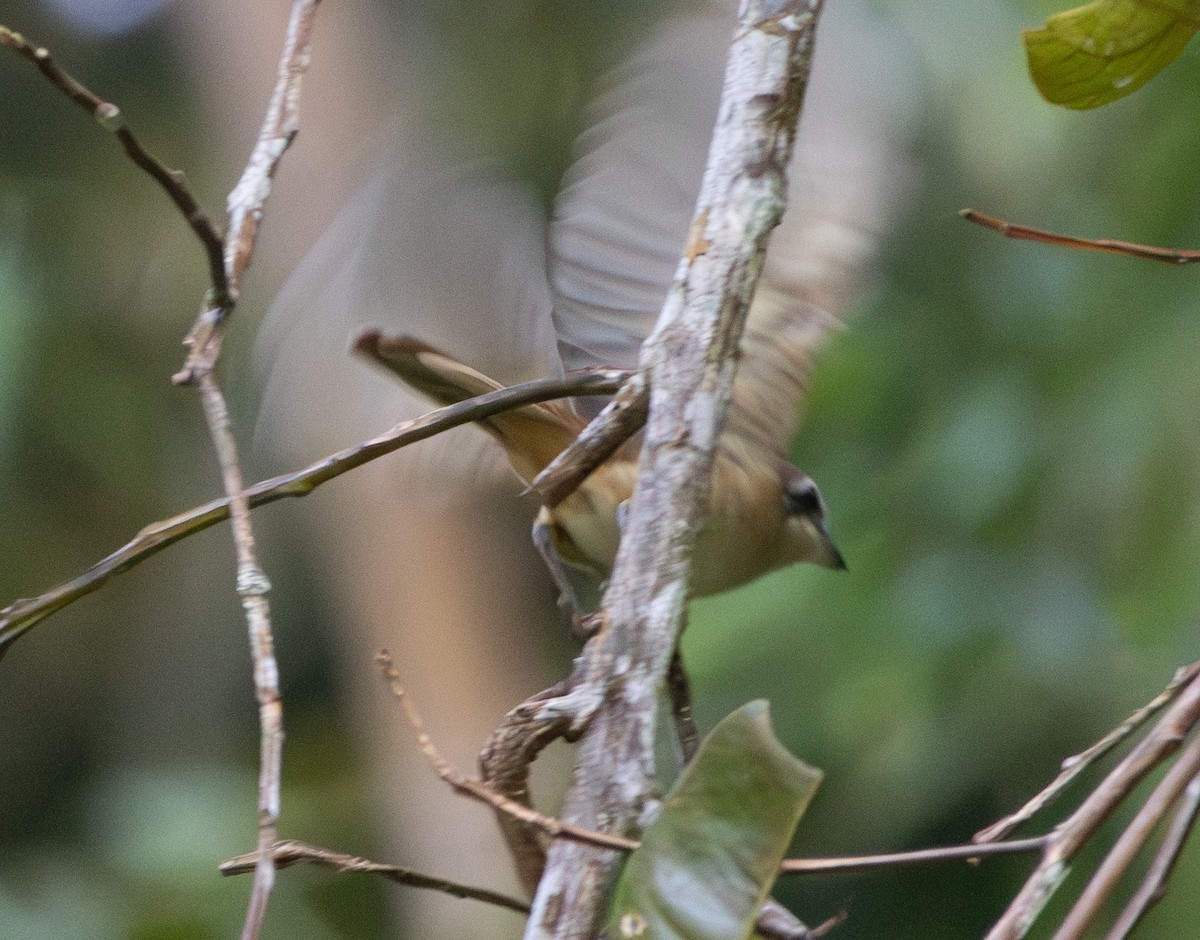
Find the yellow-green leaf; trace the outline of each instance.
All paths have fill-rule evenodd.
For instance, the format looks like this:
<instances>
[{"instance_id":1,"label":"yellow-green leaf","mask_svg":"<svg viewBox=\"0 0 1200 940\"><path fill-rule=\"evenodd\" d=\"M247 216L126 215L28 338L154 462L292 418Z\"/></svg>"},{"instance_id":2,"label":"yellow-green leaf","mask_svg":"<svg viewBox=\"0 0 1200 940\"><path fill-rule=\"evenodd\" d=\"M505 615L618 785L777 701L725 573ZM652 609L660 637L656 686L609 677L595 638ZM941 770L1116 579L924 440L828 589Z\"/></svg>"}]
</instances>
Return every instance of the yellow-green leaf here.
<instances>
[{"instance_id":1,"label":"yellow-green leaf","mask_svg":"<svg viewBox=\"0 0 1200 940\"><path fill-rule=\"evenodd\" d=\"M1136 91L1167 65L1176 59L1200 27L1200 0L1096 0L1090 3L1049 17L1044 28L1024 30L1023 34L1031 76L1040 93L1052 103L1078 109L1094 108Z\"/></svg>"},{"instance_id":2,"label":"yellow-green leaf","mask_svg":"<svg viewBox=\"0 0 1200 940\"><path fill-rule=\"evenodd\" d=\"M797 824L823 775L791 755L772 734L766 701L756 701L742 707L718 724L666 798L659 816L645 831L641 845L626 861L614 895L605 937L647 940L742 940L753 936L754 923Z\"/></svg>"}]
</instances>

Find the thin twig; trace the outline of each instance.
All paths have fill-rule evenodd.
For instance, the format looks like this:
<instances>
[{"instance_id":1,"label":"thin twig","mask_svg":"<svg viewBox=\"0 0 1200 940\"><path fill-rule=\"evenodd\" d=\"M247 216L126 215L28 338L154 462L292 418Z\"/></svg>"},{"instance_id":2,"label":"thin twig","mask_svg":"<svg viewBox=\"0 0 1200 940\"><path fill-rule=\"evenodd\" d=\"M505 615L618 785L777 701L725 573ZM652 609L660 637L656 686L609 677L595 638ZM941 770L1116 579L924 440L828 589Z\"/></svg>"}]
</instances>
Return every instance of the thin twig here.
<instances>
[{"instance_id":1,"label":"thin twig","mask_svg":"<svg viewBox=\"0 0 1200 940\"><path fill-rule=\"evenodd\" d=\"M820 940L830 934L835 928L839 926L847 920L849 916L848 911L842 910L832 916L822 923L813 928L808 932L806 940Z\"/></svg>"},{"instance_id":2,"label":"thin twig","mask_svg":"<svg viewBox=\"0 0 1200 940\"><path fill-rule=\"evenodd\" d=\"M101 98L58 66L47 49L30 44L23 36L0 25L0 42L33 64L55 88L90 114L102 127L117 138L129 159L156 181L167 194L201 242L206 256L215 298L222 303L227 302L228 288L223 257L223 240L211 221L197 203L182 171L170 169L144 149L131 130L126 126L122 112L118 106Z\"/></svg>"},{"instance_id":3,"label":"thin twig","mask_svg":"<svg viewBox=\"0 0 1200 940\"><path fill-rule=\"evenodd\" d=\"M781 863L780 876L797 875L847 873L879 868L907 866L959 860L971 860L1000 855L1033 853L1045 849L1050 837L1044 836L1033 838L977 845L971 844L865 856L805 859L786 859Z\"/></svg>"},{"instance_id":4,"label":"thin twig","mask_svg":"<svg viewBox=\"0 0 1200 940\"><path fill-rule=\"evenodd\" d=\"M258 798L258 855L253 884L241 940L258 940L276 877L271 848L276 841L281 808L283 719L268 597L270 585L258 559L244 477L224 398L214 373L226 321L240 293L242 277L251 260L257 233L277 165L298 131L300 83L310 61L310 43L318 0L294 0L279 65L276 85L253 150L242 176L227 199L228 224L224 246L225 296L220 298L216 283L201 306L201 313L183 342L189 352L183 370L171 378L177 384L197 385L227 494L237 563L237 591L241 598L249 634L261 734Z\"/></svg>"},{"instance_id":5,"label":"thin twig","mask_svg":"<svg viewBox=\"0 0 1200 940\"><path fill-rule=\"evenodd\" d=\"M212 371L219 356L226 319L239 298L242 278L252 259L256 237L277 166L299 130L299 104L301 80L310 62L310 44L318 0L293 0L284 46L279 61L276 84L256 142L241 178L227 198L228 229L224 243L224 267L228 286L207 299L184 341L188 356L183 368L172 379L177 384L193 384L204 374Z\"/></svg>"},{"instance_id":6,"label":"thin twig","mask_svg":"<svg viewBox=\"0 0 1200 940\"><path fill-rule=\"evenodd\" d=\"M1191 780L1185 790L1170 826L1143 880L1107 936L1105 940L1125 940L1148 911L1163 898L1167 884L1184 845L1195 823L1200 806L1200 776Z\"/></svg>"},{"instance_id":7,"label":"thin twig","mask_svg":"<svg viewBox=\"0 0 1200 940\"><path fill-rule=\"evenodd\" d=\"M580 370L565 378L544 379L527 382L448 406L393 427L389 431L329 456L305 468L258 482L245 491L252 508L286 498L306 496L325 482L398 449L455 427L521 406L570 396L612 394L629 374L619 369ZM125 572L174 543L229 518L229 497L224 497L144 527L132 540L76 577L34 598L17 600L0 611L0 656L30 628L59 610L100 588L110 577Z\"/></svg>"},{"instance_id":8,"label":"thin twig","mask_svg":"<svg viewBox=\"0 0 1200 940\"><path fill-rule=\"evenodd\" d=\"M1115 254L1157 261L1173 265L1183 265L1200 261L1200 251L1173 249L1151 246L1111 239L1091 239L1054 233L1044 230L1008 222L971 209L963 209L958 213L967 220L995 231L1009 238L1030 241L1073 249Z\"/></svg>"},{"instance_id":9,"label":"thin twig","mask_svg":"<svg viewBox=\"0 0 1200 940\"><path fill-rule=\"evenodd\" d=\"M488 805L542 831L552 838L560 838L603 849L626 853L638 849L640 841L582 828L536 811L491 789L488 785L465 775L441 754L426 730L423 719L413 700L400 683L399 673L389 651L382 650L375 656L392 694L401 705L406 719L416 735L418 747L436 774L457 792ZM780 876L853 872L866 869L959 860L972 860L994 856L1035 852L1044 848L1050 837L1043 837L978 845L971 844L886 854L837 858L784 859L780 867Z\"/></svg>"},{"instance_id":10,"label":"thin twig","mask_svg":"<svg viewBox=\"0 0 1200 940\"><path fill-rule=\"evenodd\" d=\"M537 827L552 837L561 837L600 848L622 852L633 851L638 845L637 841L578 827L538 812L493 790L482 782L468 777L442 756L425 730L424 722L412 699L399 683L399 675L389 651L382 650L376 656L394 697L400 702L407 720L417 735L417 744L437 775L456 792L486 804L527 824Z\"/></svg>"},{"instance_id":11,"label":"thin twig","mask_svg":"<svg viewBox=\"0 0 1200 940\"><path fill-rule=\"evenodd\" d=\"M1200 676L1193 676L1154 727L1125 757L1076 810L1073 814L1056 828L1049 838L1042 858L1022 888L987 936L987 940L1019 940L1026 932L1065 877L1071 860L1096 831L1115 811L1133 789L1149 774L1173 754L1200 718Z\"/></svg>"},{"instance_id":12,"label":"thin twig","mask_svg":"<svg viewBox=\"0 0 1200 940\"><path fill-rule=\"evenodd\" d=\"M404 867L379 863L357 856L352 856L295 840L277 841L271 848L277 870L299 863L307 863L342 873L369 873L378 875L405 886L436 891L462 899L474 900L526 914L529 910L529 903L502 893L424 874ZM219 870L225 876L239 875L254 871L258 853L250 853L227 860L221 864Z\"/></svg>"},{"instance_id":13,"label":"thin twig","mask_svg":"<svg viewBox=\"0 0 1200 940\"><path fill-rule=\"evenodd\" d=\"M1115 843L1083 891L1056 934L1054 940L1079 940L1098 914L1120 879L1152 832L1178 801L1185 790L1200 773L1200 737L1196 737L1183 752Z\"/></svg>"},{"instance_id":14,"label":"thin twig","mask_svg":"<svg viewBox=\"0 0 1200 940\"><path fill-rule=\"evenodd\" d=\"M1062 761L1060 774L1047 786L1017 811L974 835L974 841L984 843L1003 839L1017 827L1056 799L1076 777L1116 746L1151 717L1172 701L1182 687L1200 672L1200 661L1177 669L1169 684L1152 700L1139 708L1105 736L1085 750Z\"/></svg>"},{"instance_id":15,"label":"thin twig","mask_svg":"<svg viewBox=\"0 0 1200 940\"><path fill-rule=\"evenodd\" d=\"M542 506L555 507L574 491L584 479L644 426L648 414L649 392L644 373L639 372L630 376L624 385L570 446L547 465L531 483L529 489L537 494Z\"/></svg>"},{"instance_id":16,"label":"thin twig","mask_svg":"<svg viewBox=\"0 0 1200 940\"><path fill-rule=\"evenodd\" d=\"M259 853L252 893L242 934L243 940L254 940L260 935L268 901L274 884L274 865L271 847L277 840L277 825L281 808L281 793L283 730L278 667L275 657L268 598L270 584L259 563L250 518L250 505L225 402L214 373L199 376L199 392L228 497L237 563L236 585L246 619L252 653L254 686L259 709L261 735L258 798L258 837Z\"/></svg>"}]
</instances>

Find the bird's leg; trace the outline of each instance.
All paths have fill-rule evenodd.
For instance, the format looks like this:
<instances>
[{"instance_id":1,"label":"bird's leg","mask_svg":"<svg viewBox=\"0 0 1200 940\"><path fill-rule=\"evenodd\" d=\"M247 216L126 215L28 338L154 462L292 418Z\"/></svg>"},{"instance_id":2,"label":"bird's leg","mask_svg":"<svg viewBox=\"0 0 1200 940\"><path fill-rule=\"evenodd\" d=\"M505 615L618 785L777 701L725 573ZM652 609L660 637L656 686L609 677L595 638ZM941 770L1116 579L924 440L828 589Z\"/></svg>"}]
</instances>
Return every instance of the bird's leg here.
<instances>
[{"instance_id":1,"label":"bird's leg","mask_svg":"<svg viewBox=\"0 0 1200 940\"><path fill-rule=\"evenodd\" d=\"M555 585L559 592L558 605L570 618L572 633L581 638L586 639L594 632L593 617L583 613L577 594L567 572L565 564L559 554L554 542L553 524L540 514L532 528L532 540L543 560Z\"/></svg>"}]
</instances>

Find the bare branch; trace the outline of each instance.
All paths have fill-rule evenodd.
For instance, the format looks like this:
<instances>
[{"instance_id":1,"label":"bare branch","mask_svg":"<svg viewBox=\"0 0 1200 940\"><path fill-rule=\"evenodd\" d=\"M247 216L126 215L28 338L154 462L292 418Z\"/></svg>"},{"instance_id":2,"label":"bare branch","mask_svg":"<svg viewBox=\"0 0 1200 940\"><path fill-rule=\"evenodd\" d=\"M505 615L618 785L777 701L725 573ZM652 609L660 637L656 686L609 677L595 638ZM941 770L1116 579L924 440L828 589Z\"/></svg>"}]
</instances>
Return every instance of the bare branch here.
<instances>
[{"instance_id":1,"label":"bare branch","mask_svg":"<svg viewBox=\"0 0 1200 940\"><path fill-rule=\"evenodd\" d=\"M1020 891L987 936L987 940L1019 940L1066 876L1069 864L1075 855L1140 782L1174 753L1200 718L1200 676L1193 675L1155 726L1130 752L1087 798L1072 815L1058 826L1050 836L1041 860ZM1180 789L1194 776L1194 772L1180 784Z\"/></svg>"},{"instance_id":2,"label":"bare branch","mask_svg":"<svg viewBox=\"0 0 1200 940\"><path fill-rule=\"evenodd\" d=\"M691 549L698 529L746 312L764 257L768 235L781 216L795 130L809 70L820 0L743 0L731 52L707 169L679 271L656 327L643 348L642 366L651 390L647 431L640 461L641 469L604 605L610 622L584 653L606 696L580 747L563 816L580 827L630 834L642 827L655 804L654 746L657 697L682 625ZM598 932L616 860L584 845L554 842L526 933L527 939L592 937Z\"/></svg>"},{"instance_id":3,"label":"bare branch","mask_svg":"<svg viewBox=\"0 0 1200 940\"><path fill-rule=\"evenodd\" d=\"M540 813L495 791L480 781L469 778L442 756L425 730L423 720L411 698L399 683L399 676L389 651L383 650L375 657L384 670L384 675L394 696L401 704L407 720L417 735L417 744L438 776L458 793L489 805L494 809L522 822L540 829L552 837L561 837L608 850L627 852L634 850L638 844L635 840L585 829Z\"/></svg>"},{"instance_id":4,"label":"bare branch","mask_svg":"<svg viewBox=\"0 0 1200 940\"><path fill-rule=\"evenodd\" d=\"M960 860L972 861L986 857L1011 854L1025 854L1039 851L1045 848L1049 840L1048 836L978 845L971 844L865 856L816 859L786 859L781 863L780 876L799 875L845 873L874 869Z\"/></svg>"},{"instance_id":5,"label":"bare branch","mask_svg":"<svg viewBox=\"0 0 1200 940\"><path fill-rule=\"evenodd\" d=\"M320 485L358 467L401 448L463 424L467 424L516 407L571 396L612 394L630 374L619 369L580 370L565 378L535 380L464 401L399 424L383 434L329 456L305 468L256 483L245 491L251 507L257 507L285 498L306 496ZM100 588L111 577L129 570L177 541L213 526L229 517L229 497L222 498L144 527L131 541L75 578L35 598L17 600L0 611L0 656L27 631L59 610Z\"/></svg>"},{"instance_id":6,"label":"bare branch","mask_svg":"<svg viewBox=\"0 0 1200 940\"><path fill-rule=\"evenodd\" d=\"M1190 744L1123 832L1093 876L1055 935L1055 940L1079 940L1093 921L1146 840L1200 772L1200 737L1196 737Z\"/></svg>"},{"instance_id":7,"label":"bare branch","mask_svg":"<svg viewBox=\"0 0 1200 940\"><path fill-rule=\"evenodd\" d=\"M404 867L379 863L357 856L352 856L295 840L277 841L271 848L276 868L281 869L299 863L307 863L342 873L366 873L377 874L398 884L416 888L433 890L459 898L474 900L526 914L529 910L529 903L498 892L424 874ZM235 857L222 863L219 870L225 877L253 872L258 857L256 852Z\"/></svg>"},{"instance_id":8,"label":"bare branch","mask_svg":"<svg viewBox=\"0 0 1200 940\"><path fill-rule=\"evenodd\" d=\"M400 684L393 658L387 650L381 650L376 656L392 694L402 706L407 720L417 736L417 744L436 774L456 792L489 805L498 811L542 831L552 838L560 838L600 849L625 853L635 850L641 844L636 840L585 829L535 811L529 806L500 794L483 782L469 778L443 757L426 731L423 719L411 697ZM785 859L780 865L780 876L841 873L877 868L960 860L975 860L986 857L1039 851L1047 845L1049 836L980 845L972 844L895 853L841 858L807 859ZM534 698L548 701L558 689Z\"/></svg>"},{"instance_id":9,"label":"bare branch","mask_svg":"<svg viewBox=\"0 0 1200 940\"><path fill-rule=\"evenodd\" d=\"M101 98L59 67L46 48L33 46L22 35L0 25L0 42L35 65L54 87L89 113L102 127L117 138L130 160L154 179L168 195L199 239L206 255L215 302L223 305L228 302L228 288L223 257L223 241L209 218L197 203L182 171L172 170L145 150L125 123L123 114L118 106Z\"/></svg>"},{"instance_id":10,"label":"bare branch","mask_svg":"<svg viewBox=\"0 0 1200 940\"><path fill-rule=\"evenodd\" d=\"M1107 936L1105 940L1123 940L1128 937L1149 909L1161 900L1180 853L1195 823L1200 806L1200 776L1190 781L1181 799L1172 823L1141 884Z\"/></svg>"},{"instance_id":11,"label":"bare branch","mask_svg":"<svg viewBox=\"0 0 1200 940\"><path fill-rule=\"evenodd\" d=\"M1172 701L1181 688L1200 672L1200 661L1178 669L1168 684L1159 695L1135 711L1119 725L1097 742L1082 752L1063 760L1060 775L1016 812L1002 819L976 834L974 841L984 843L1003 839L1017 827L1055 800L1076 777L1116 746L1151 717Z\"/></svg>"},{"instance_id":12,"label":"bare branch","mask_svg":"<svg viewBox=\"0 0 1200 940\"><path fill-rule=\"evenodd\" d=\"M545 506L554 507L572 493L590 473L611 456L629 438L642 429L647 418L650 399L644 373L639 372L631 376L614 397L570 446L540 472L529 488Z\"/></svg>"},{"instance_id":13,"label":"bare branch","mask_svg":"<svg viewBox=\"0 0 1200 940\"><path fill-rule=\"evenodd\" d=\"M224 266L227 284L224 296L208 297L184 341L188 356L182 370L171 378L177 384L195 384L202 375L212 371L219 356L226 319L239 298L242 278L251 261L256 237L276 169L299 129L299 100L301 80L310 62L310 44L314 19L319 0L293 0L291 15L278 69L277 82L255 145L242 176L227 199L228 227L224 243Z\"/></svg>"},{"instance_id":14,"label":"bare branch","mask_svg":"<svg viewBox=\"0 0 1200 940\"><path fill-rule=\"evenodd\" d=\"M1157 261L1177 266L1200 261L1200 251L1163 248L1110 239L1091 239L1054 233L1044 230L1012 223L990 216L972 209L963 209L958 213L969 221L1013 239L1025 240L1073 249L1115 254Z\"/></svg>"}]
</instances>

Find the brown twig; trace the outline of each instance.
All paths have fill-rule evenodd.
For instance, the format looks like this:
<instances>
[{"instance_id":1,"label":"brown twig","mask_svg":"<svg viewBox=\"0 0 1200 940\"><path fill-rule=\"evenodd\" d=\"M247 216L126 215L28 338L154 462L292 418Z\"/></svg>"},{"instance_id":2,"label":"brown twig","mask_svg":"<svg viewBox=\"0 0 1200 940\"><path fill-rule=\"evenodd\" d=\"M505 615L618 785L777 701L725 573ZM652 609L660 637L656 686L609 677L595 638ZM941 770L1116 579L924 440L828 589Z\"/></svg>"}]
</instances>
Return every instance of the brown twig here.
<instances>
[{"instance_id":1,"label":"brown twig","mask_svg":"<svg viewBox=\"0 0 1200 940\"><path fill-rule=\"evenodd\" d=\"M214 368L220 353L225 321L239 298L242 278L252 259L256 237L278 164L299 130L299 102L301 79L310 62L310 44L318 0L293 0L284 46L280 57L276 84L255 145L241 177L227 199L228 228L223 247L227 287L207 299L184 341L188 356L182 369L172 379L177 384L192 384Z\"/></svg>"},{"instance_id":2,"label":"brown twig","mask_svg":"<svg viewBox=\"0 0 1200 940\"><path fill-rule=\"evenodd\" d=\"M987 936L987 940L1017 940L1024 935L1045 904L1061 883L1074 856L1141 781L1179 748L1181 743L1200 719L1200 676L1193 676L1180 691L1174 702L1151 730L1083 802L1070 817L1060 824L1049 837L1041 860L1022 888Z\"/></svg>"},{"instance_id":3,"label":"brown twig","mask_svg":"<svg viewBox=\"0 0 1200 940\"><path fill-rule=\"evenodd\" d=\"M14 31L0 27L0 41L33 63L58 90L90 113L119 139L131 161L157 181L201 240L209 264L211 285L196 323L184 343L189 347L188 361L174 382L197 384L228 500L237 557L237 584L249 630L262 737L258 808L259 822L259 859L242 937L251 940L259 936L275 873L269 849L276 840L275 826L279 815L282 762L282 715L267 598L269 585L257 558L243 476L224 398L212 371L219 353L222 323L237 300L242 276L252 257L255 236L276 166L296 132L300 78L307 67L313 17L318 0L294 0L277 85L257 142L242 177L228 200L229 227L223 241L195 202L182 174L170 170L146 151L124 124L118 107L103 100L58 67L44 48L35 48Z\"/></svg>"},{"instance_id":4,"label":"brown twig","mask_svg":"<svg viewBox=\"0 0 1200 940\"><path fill-rule=\"evenodd\" d=\"M258 834L259 852L252 892L242 936L243 940L255 940L260 935L268 901L274 884L274 865L271 847L277 840L277 825L281 808L281 792L283 729L278 666L275 658L268 597L270 584L259 563L250 517L250 505L225 402L213 372L199 376L199 392L227 494L237 562L236 585L247 623L252 654L254 687L259 707L261 736L258 799Z\"/></svg>"},{"instance_id":5,"label":"brown twig","mask_svg":"<svg viewBox=\"0 0 1200 940\"><path fill-rule=\"evenodd\" d=\"M648 414L649 394L644 373L638 372L631 376L613 398L571 445L542 470L530 485L530 491L537 493L540 502L547 507L555 507L574 491L584 479L644 426Z\"/></svg>"},{"instance_id":6,"label":"brown twig","mask_svg":"<svg viewBox=\"0 0 1200 940\"><path fill-rule=\"evenodd\" d=\"M822 923L808 931L806 940L820 940L830 934L835 928L839 926L847 920L849 916L848 911L842 910L832 916Z\"/></svg>"},{"instance_id":7,"label":"brown twig","mask_svg":"<svg viewBox=\"0 0 1200 940\"><path fill-rule=\"evenodd\" d=\"M433 890L462 899L474 900L526 914L530 911L528 903L505 894L428 875L404 867L379 863L357 856L352 856L295 840L277 841L271 848L276 868L281 869L299 863L307 863L342 873L367 873L379 875L396 883L410 887ZM254 870L258 856L257 852L235 857L222 863L219 868L222 875L229 876L244 874Z\"/></svg>"},{"instance_id":8,"label":"brown twig","mask_svg":"<svg viewBox=\"0 0 1200 940\"><path fill-rule=\"evenodd\" d=\"M252 508L286 498L306 496L323 483L391 452L444 431L516 407L570 396L612 394L630 373L624 371L599 369L575 372L565 378L535 380L464 401L399 424L387 432L329 456L305 468L256 483L245 491ZM0 656L21 636L49 616L101 587L110 577L129 570L179 540L209 528L229 517L229 500L227 496L144 527L132 540L75 578L32 599L19 599L0 611Z\"/></svg>"},{"instance_id":9,"label":"brown twig","mask_svg":"<svg viewBox=\"0 0 1200 940\"><path fill-rule=\"evenodd\" d=\"M1085 750L1062 761L1060 774L1047 786L1017 811L977 833L973 841L984 843L1004 838L1015 829L1057 798L1075 778L1118 744L1171 701L1182 687L1200 672L1200 661L1187 666L1178 669L1166 687L1152 700L1136 710L1120 724L1101 739Z\"/></svg>"},{"instance_id":10,"label":"brown twig","mask_svg":"<svg viewBox=\"0 0 1200 940\"><path fill-rule=\"evenodd\" d=\"M310 43L318 0L293 0L284 46L280 56L277 81L255 145L241 178L227 199L228 224L224 246L225 291L214 284L184 342L188 355L183 369L171 379L177 384L197 384L228 500L237 564L237 590L242 602L248 628L261 733L258 797L258 860L241 940L258 940L276 876L271 848L276 841L281 802L283 719L268 597L270 586L257 555L243 473L226 405L214 372L228 315L240 295L242 277L253 256L256 236L276 168L298 130L300 83L310 61Z\"/></svg>"},{"instance_id":11,"label":"brown twig","mask_svg":"<svg viewBox=\"0 0 1200 940\"><path fill-rule=\"evenodd\" d=\"M552 838L560 838L603 849L625 853L635 850L641 843L637 840L585 829L535 811L528 806L498 793L481 781L468 778L442 755L427 732L421 715L411 697L400 684L399 674L390 652L382 650L375 656L392 693L402 707L406 718L416 735L418 747L438 776L458 793L486 804L540 830ZM780 865L780 876L840 873L876 868L959 860L971 860L999 855L1035 852L1045 847L1049 836L980 845L971 844L886 854L837 858L809 859L785 859ZM554 696L544 693L540 700L549 700Z\"/></svg>"},{"instance_id":12,"label":"brown twig","mask_svg":"<svg viewBox=\"0 0 1200 940\"><path fill-rule=\"evenodd\" d=\"M407 720L417 735L417 744L437 775L455 791L490 806L494 809L541 830L552 838L561 837L603 849L627 852L634 850L638 844L635 840L585 829L538 812L493 790L482 782L468 777L442 756L425 730L424 722L411 698L399 683L399 676L390 653L384 649L377 654L376 660L382 667L393 696L400 702Z\"/></svg>"},{"instance_id":13,"label":"brown twig","mask_svg":"<svg viewBox=\"0 0 1200 940\"><path fill-rule=\"evenodd\" d=\"M780 876L797 875L847 873L879 868L906 866L960 860L972 860L999 855L1032 853L1044 849L1049 840L1047 836L978 845L971 844L865 856L809 859L786 859L781 863Z\"/></svg>"},{"instance_id":14,"label":"brown twig","mask_svg":"<svg viewBox=\"0 0 1200 940\"><path fill-rule=\"evenodd\" d=\"M1182 797L1171 824L1161 844L1138 889L1134 894L1108 934L1105 940L1125 940L1130 934L1150 908L1160 901L1165 894L1166 886L1183 847L1195 823L1200 806L1200 777L1195 777L1189 783Z\"/></svg>"},{"instance_id":15,"label":"brown twig","mask_svg":"<svg viewBox=\"0 0 1200 940\"><path fill-rule=\"evenodd\" d=\"M1163 248L1110 239L1091 239L1054 233L1044 230L1008 222L971 209L962 209L958 214L969 221L1013 239L1025 240L1073 249L1115 254L1140 258L1175 265L1183 265L1200 261L1200 251Z\"/></svg>"},{"instance_id":16,"label":"brown twig","mask_svg":"<svg viewBox=\"0 0 1200 940\"><path fill-rule=\"evenodd\" d=\"M33 64L55 88L90 114L102 127L117 138L130 160L155 180L167 194L199 239L205 252L215 298L222 303L227 303L228 288L223 257L223 240L211 221L197 203L182 171L170 169L144 149L131 130L126 126L122 112L118 106L101 98L59 67L47 49L30 44L21 34L0 25L0 42Z\"/></svg>"}]
</instances>

